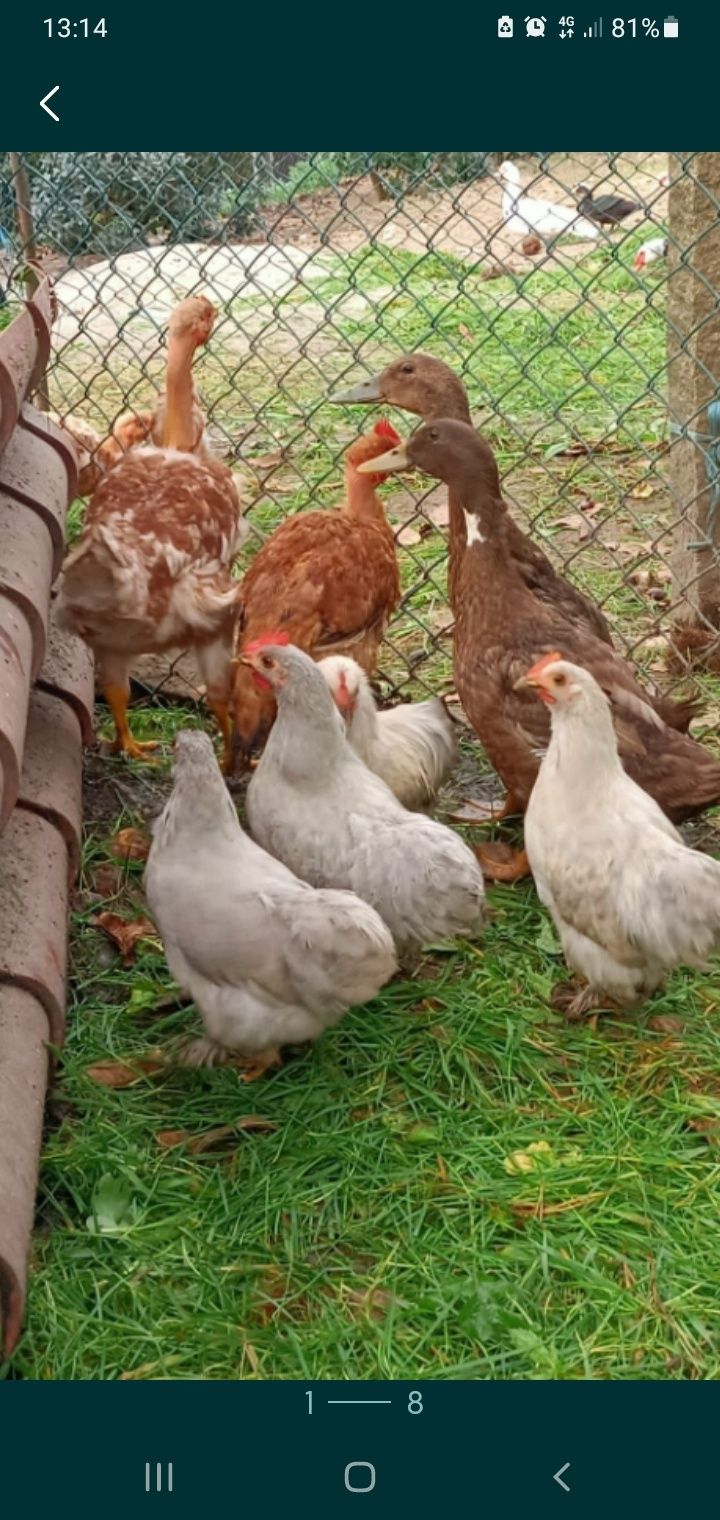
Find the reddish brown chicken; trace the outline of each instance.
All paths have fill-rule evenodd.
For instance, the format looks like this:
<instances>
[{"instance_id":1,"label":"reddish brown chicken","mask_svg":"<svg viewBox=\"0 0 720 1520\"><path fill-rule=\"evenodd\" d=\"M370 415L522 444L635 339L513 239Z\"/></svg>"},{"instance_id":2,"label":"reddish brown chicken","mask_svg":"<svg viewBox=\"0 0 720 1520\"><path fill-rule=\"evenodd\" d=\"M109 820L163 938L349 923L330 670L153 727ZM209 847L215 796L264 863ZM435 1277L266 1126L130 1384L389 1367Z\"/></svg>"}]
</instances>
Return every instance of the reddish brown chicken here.
<instances>
[{"instance_id":1,"label":"reddish brown chicken","mask_svg":"<svg viewBox=\"0 0 720 1520\"><path fill-rule=\"evenodd\" d=\"M103 477L89 504L80 540L66 559L60 590L59 610L61 622L85 639L97 655L105 697L112 711L117 731L116 748L137 759L152 745L137 744L127 723L130 670L134 656L178 646L194 646L206 686L208 702L217 717L229 749L228 696L237 590L229 570L244 533L239 497L228 467L198 455L196 403L191 370L194 353L209 338L216 312L205 297L189 297L175 309L170 323L162 447L147 447L123 454L120 462Z\"/></svg>"},{"instance_id":2,"label":"reddish brown chicken","mask_svg":"<svg viewBox=\"0 0 720 1520\"><path fill-rule=\"evenodd\" d=\"M394 537L375 488L387 478L381 473L358 474L357 466L383 453L399 439L388 422L379 421L371 433L358 439L345 455L345 501L333 511L314 510L290 518L277 529L259 551L242 583L238 649L273 628L286 633L294 645L320 659L329 654L350 654L368 675L373 673L384 628L401 595ZM258 690L246 665L236 663L232 704L238 741L246 753L268 732L276 712L272 692Z\"/></svg>"}]
</instances>

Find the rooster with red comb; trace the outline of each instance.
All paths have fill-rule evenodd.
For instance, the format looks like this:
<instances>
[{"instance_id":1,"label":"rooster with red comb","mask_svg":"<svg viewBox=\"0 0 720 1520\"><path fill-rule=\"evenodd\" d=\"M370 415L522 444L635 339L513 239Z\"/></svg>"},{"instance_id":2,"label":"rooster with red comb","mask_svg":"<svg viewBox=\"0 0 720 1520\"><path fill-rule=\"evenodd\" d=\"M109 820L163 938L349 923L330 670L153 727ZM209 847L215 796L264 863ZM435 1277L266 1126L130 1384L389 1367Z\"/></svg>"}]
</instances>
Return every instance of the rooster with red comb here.
<instances>
[{"instance_id":1,"label":"rooster with red comb","mask_svg":"<svg viewBox=\"0 0 720 1520\"><path fill-rule=\"evenodd\" d=\"M400 600L400 585L394 536L376 489L387 477L381 472L359 473L358 466L384 454L400 440L390 423L382 419L345 452L345 500L333 509L308 511L286 519L260 549L242 582L232 702L237 744L246 756L265 738L274 719L275 703L272 691L263 689L241 657L257 640L274 644L289 642L319 659L331 654L348 654L371 676L375 672L378 650L388 619Z\"/></svg>"}]
</instances>

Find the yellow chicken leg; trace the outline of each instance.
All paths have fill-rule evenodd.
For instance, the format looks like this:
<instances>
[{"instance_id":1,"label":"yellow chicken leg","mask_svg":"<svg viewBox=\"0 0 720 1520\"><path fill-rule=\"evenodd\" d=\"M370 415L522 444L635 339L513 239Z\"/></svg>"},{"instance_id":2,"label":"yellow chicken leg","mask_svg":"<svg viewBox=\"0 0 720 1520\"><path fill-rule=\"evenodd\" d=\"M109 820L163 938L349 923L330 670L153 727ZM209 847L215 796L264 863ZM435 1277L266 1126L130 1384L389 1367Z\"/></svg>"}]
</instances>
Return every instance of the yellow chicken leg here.
<instances>
[{"instance_id":1,"label":"yellow chicken leg","mask_svg":"<svg viewBox=\"0 0 720 1520\"><path fill-rule=\"evenodd\" d=\"M220 729L223 740L223 750L220 762L221 769L225 775L229 774L232 768L233 751L232 740L232 726L228 703L224 701L211 699L208 695L207 704L214 715Z\"/></svg>"},{"instance_id":2,"label":"yellow chicken leg","mask_svg":"<svg viewBox=\"0 0 720 1520\"><path fill-rule=\"evenodd\" d=\"M146 752L157 748L157 743L153 741L140 742L133 739L127 719L127 710L130 693L129 683L127 684L106 684L103 689L105 698L111 710L116 728L116 738L112 746L113 752L120 752L135 760L143 760L147 758Z\"/></svg>"}]
</instances>

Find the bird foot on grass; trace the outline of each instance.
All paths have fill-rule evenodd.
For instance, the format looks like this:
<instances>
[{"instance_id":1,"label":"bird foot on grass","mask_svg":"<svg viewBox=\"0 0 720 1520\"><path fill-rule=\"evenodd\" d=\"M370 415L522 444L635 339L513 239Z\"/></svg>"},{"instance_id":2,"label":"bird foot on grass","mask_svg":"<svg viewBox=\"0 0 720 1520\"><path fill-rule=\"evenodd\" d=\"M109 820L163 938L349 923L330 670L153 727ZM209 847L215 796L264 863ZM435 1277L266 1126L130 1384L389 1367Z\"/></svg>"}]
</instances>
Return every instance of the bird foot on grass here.
<instances>
[{"instance_id":1,"label":"bird foot on grass","mask_svg":"<svg viewBox=\"0 0 720 1520\"><path fill-rule=\"evenodd\" d=\"M158 763L150 757L150 752L157 750L159 746L157 741L137 741L131 738L116 738L111 745L111 753L121 753L131 760L140 761L147 763Z\"/></svg>"},{"instance_id":2,"label":"bird foot on grass","mask_svg":"<svg viewBox=\"0 0 720 1520\"><path fill-rule=\"evenodd\" d=\"M451 821L469 825L478 824L496 823L514 815L521 813L521 809L510 793L502 800L483 800L469 799L455 812L450 815Z\"/></svg>"},{"instance_id":3,"label":"bird foot on grass","mask_svg":"<svg viewBox=\"0 0 720 1520\"><path fill-rule=\"evenodd\" d=\"M252 1056L244 1056L207 1038L191 1041L182 1047L177 1056L177 1064L184 1067L211 1068L222 1065L229 1065L237 1068L242 1080L247 1083L258 1079L270 1068L283 1065L280 1052L276 1047Z\"/></svg>"},{"instance_id":4,"label":"bird foot on grass","mask_svg":"<svg viewBox=\"0 0 720 1520\"><path fill-rule=\"evenodd\" d=\"M564 1015L569 1022L579 1022L588 1016L601 1010L609 1012L615 1011L618 1005L601 992L587 985L579 987L576 982L562 982L553 989L550 1000L551 1007Z\"/></svg>"},{"instance_id":5,"label":"bird foot on grass","mask_svg":"<svg viewBox=\"0 0 720 1520\"><path fill-rule=\"evenodd\" d=\"M525 850L517 850L502 842L496 841L482 844L475 847L475 854L481 866L484 876L491 881L511 883L532 875Z\"/></svg>"}]
</instances>

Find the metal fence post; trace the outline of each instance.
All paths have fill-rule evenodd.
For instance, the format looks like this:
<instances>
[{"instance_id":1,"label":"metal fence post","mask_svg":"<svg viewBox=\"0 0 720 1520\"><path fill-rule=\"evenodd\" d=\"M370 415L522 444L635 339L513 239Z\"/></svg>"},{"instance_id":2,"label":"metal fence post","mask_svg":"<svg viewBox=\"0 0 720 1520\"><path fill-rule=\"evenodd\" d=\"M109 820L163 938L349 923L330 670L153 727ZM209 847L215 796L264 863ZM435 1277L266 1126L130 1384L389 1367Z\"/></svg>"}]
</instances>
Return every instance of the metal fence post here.
<instances>
[{"instance_id":1,"label":"metal fence post","mask_svg":"<svg viewBox=\"0 0 720 1520\"><path fill-rule=\"evenodd\" d=\"M697 438L677 437L669 454L669 474L676 519L672 566L677 602L675 617L678 622L720 628L720 521L708 472L710 431L707 409L720 393L720 314L717 309L720 286L720 156L716 152L677 156L671 159L669 217L671 271L668 286L668 399L672 429L690 429Z\"/></svg>"}]
</instances>

